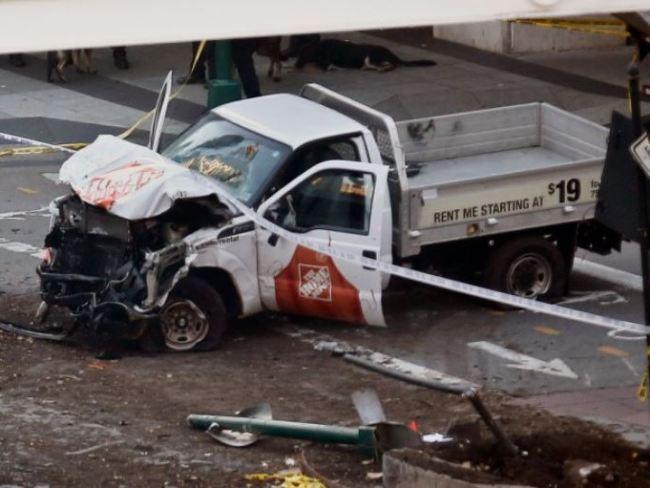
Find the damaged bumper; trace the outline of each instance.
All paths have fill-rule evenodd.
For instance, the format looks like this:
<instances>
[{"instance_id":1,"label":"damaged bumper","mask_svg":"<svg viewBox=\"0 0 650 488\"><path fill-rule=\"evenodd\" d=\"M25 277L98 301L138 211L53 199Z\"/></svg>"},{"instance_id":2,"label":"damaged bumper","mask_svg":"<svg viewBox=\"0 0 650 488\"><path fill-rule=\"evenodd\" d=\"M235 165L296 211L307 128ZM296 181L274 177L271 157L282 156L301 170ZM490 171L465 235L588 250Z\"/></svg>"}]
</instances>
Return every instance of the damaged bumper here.
<instances>
[{"instance_id":1,"label":"damaged bumper","mask_svg":"<svg viewBox=\"0 0 650 488\"><path fill-rule=\"evenodd\" d=\"M41 299L49 305L66 307L73 316L77 325L91 326L94 331L130 338L139 338L151 322L155 322L171 291L178 281L187 275L195 255L181 234L173 234L170 223L164 220L134 223L108 213L102 209L91 206L72 196L57 202L51 229L46 239L46 257L37 270L40 280ZM153 246L161 247L152 251Z\"/></svg>"}]
</instances>

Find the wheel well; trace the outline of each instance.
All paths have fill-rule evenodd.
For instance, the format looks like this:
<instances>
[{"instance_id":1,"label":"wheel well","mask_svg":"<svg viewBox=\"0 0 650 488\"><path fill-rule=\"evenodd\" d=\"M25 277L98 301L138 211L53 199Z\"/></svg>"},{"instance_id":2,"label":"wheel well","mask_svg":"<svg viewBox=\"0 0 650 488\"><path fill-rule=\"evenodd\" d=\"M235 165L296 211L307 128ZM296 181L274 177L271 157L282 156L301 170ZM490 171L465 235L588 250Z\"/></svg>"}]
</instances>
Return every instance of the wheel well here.
<instances>
[{"instance_id":1,"label":"wheel well","mask_svg":"<svg viewBox=\"0 0 650 488\"><path fill-rule=\"evenodd\" d=\"M202 278L220 294L223 300L227 310L228 316L232 317L236 317L242 314L243 310L240 296L232 278L230 274L223 269L206 267L192 268L190 275L196 276Z\"/></svg>"},{"instance_id":2,"label":"wheel well","mask_svg":"<svg viewBox=\"0 0 650 488\"><path fill-rule=\"evenodd\" d=\"M481 269L499 247L515 239L534 236L538 236L546 239L556 245L562 254L570 270L576 245L577 224L572 223L510 232L508 233L484 236L441 244L435 244L423 249L421 255L416 258L415 265L416 269L426 269L427 265L432 264L436 270L452 276L461 277L472 274ZM457 257L463 255L463 260Z\"/></svg>"}]
</instances>

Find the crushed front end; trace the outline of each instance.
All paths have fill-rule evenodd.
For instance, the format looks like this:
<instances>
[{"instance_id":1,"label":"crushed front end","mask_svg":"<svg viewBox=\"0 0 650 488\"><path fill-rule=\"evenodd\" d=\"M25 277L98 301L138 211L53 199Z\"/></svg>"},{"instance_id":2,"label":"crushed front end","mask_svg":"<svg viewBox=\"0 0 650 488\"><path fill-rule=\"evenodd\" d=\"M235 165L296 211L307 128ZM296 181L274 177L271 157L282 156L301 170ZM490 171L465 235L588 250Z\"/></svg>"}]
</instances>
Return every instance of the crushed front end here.
<instances>
[{"instance_id":1,"label":"crushed front end","mask_svg":"<svg viewBox=\"0 0 650 488\"><path fill-rule=\"evenodd\" d=\"M187 274L193 256L183 238L201 228L220 225L230 217L214 198L207 198L177 201L169 210L154 218L130 220L114 215L102 208L82 201L75 193L51 202L52 222L45 243L44 259L38 268L41 284L41 297L46 304L65 307L74 315L76 325L89 327L96 333L125 338L136 338L141 336L151 322L157 320L160 308L176 282Z\"/></svg>"}]
</instances>

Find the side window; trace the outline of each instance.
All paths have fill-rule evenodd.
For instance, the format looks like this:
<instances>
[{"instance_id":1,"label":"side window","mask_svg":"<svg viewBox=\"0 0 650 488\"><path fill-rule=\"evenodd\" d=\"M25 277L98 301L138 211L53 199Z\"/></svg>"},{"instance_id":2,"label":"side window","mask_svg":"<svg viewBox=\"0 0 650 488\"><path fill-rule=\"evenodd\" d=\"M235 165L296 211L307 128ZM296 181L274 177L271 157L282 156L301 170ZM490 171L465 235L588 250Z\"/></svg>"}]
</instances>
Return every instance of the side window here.
<instances>
[{"instance_id":1,"label":"side window","mask_svg":"<svg viewBox=\"0 0 650 488\"><path fill-rule=\"evenodd\" d=\"M360 159L356 145L350 140L343 140L328 144L329 149L333 151L338 154L338 159L349 161L359 161Z\"/></svg>"},{"instance_id":2,"label":"side window","mask_svg":"<svg viewBox=\"0 0 650 488\"><path fill-rule=\"evenodd\" d=\"M264 217L290 230L302 232L317 228L362 234L368 234L374 189L374 175L367 173L345 170L328 170L315 174L292 190L269 208Z\"/></svg>"},{"instance_id":3,"label":"side window","mask_svg":"<svg viewBox=\"0 0 650 488\"><path fill-rule=\"evenodd\" d=\"M289 183L315 165L324 161L333 160L360 161L360 157L356 145L350 138L333 141L318 142L300 150L282 175L278 179L277 183L273 185L271 194L278 189Z\"/></svg>"}]
</instances>

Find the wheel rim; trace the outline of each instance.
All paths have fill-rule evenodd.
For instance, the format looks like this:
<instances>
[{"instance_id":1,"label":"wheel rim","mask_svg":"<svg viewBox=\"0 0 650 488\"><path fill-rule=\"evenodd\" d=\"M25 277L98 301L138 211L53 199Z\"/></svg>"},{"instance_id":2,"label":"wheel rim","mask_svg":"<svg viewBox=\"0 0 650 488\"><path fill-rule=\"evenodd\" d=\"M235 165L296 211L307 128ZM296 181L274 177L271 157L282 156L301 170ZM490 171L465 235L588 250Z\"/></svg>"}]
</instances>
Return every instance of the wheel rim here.
<instances>
[{"instance_id":1,"label":"wheel rim","mask_svg":"<svg viewBox=\"0 0 650 488\"><path fill-rule=\"evenodd\" d=\"M160 322L164 340L167 347L173 350L180 351L190 350L205 338L209 330L209 323L204 313L190 300L178 300L171 303L164 308L160 316Z\"/></svg>"},{"instance_id":2,"label":"wheel rim","mask_svg":"<svg viewBox=\"0 0 650 488\"><path fill-rule=\"evenodd\" d=\"M534 298L547 293L550 287L552 279L552 270L550 264L547 259L540 255L535 253L529 253L519 257L510 265L507 275L507 288L509 293L528 298Z\"/></svg>"}]
</instances>

